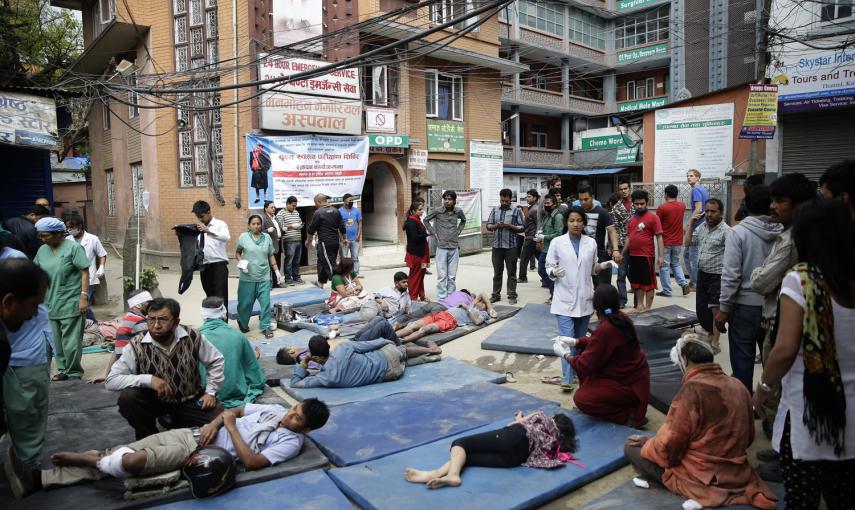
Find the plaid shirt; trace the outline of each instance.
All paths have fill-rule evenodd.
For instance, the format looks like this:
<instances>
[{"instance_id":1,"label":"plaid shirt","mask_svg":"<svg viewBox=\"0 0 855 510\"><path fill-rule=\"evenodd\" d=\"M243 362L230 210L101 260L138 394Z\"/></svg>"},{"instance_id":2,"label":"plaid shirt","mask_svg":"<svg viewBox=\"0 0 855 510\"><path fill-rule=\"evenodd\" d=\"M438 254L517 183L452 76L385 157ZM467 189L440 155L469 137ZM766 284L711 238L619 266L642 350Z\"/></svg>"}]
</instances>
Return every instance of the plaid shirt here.
<instances>
[{"instance_id":1,"label":"plaid shirt","mask_svg":"<svg viewBox=\"0 0 855 510\"><path fill-rule=\"evenodd\" d=\"M516 248L517 244L517 236L516 234L524 230L525 226L521 210L519 207L511 205L507 210L500 207L494 207L491 211L487 222L488 230L494 230L494 235L492 245L493 248L504 249ZM500 228L490 229L500 223L506 223L512 225L512 228Z\"/></svg>"},{"instance_id":2,"label":"plaid shirt","mask_svg":"<svg viewBox=\"0 0 855 510\"><path fill-rule=\"evenodd\" d=\"M619 248L626 246L628 238L627 231L627 227L631 216L631 212L627 211L622 200L616 203L612 208L611 213L618 237Z\"/></svg>"},{"instance_id":3,"label":"plaid shirt","mask_svg":"<svg viewBox=\"0 0 855 510\"><path fill-rule=\"evenodd\" d=\"M698 269L709 274L721 274L727 233L731 229L723 220L717 227L711 230L706 222L697 227L693 235L693 244L698 245Z\"/></svg>"}]
</instances>

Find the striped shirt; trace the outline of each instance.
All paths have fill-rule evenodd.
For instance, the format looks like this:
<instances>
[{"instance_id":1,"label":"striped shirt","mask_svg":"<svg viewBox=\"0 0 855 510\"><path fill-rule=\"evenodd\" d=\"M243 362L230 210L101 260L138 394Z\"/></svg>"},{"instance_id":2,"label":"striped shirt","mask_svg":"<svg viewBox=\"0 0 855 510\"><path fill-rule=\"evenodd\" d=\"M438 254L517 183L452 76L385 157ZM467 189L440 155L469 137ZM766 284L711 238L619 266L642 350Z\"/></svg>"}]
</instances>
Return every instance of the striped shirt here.
<instances>
[{"instance_id":1,"label":"striped shirt","mask_svg":"<svg viewBox=\"0 0 855 510\"><path fill-rule=\"evenodd\" d=\"M296 209L292 212L285 208L283 208L277 213L275 217L282 231L281 238L287 241L301 241L301 228L285 228L288 226L302 225L302 221L298 212Z\"/></svg>"},{"instance_id":2,"label":"striped shirt","mask_svg":"<svg viewBox=\"0 0 855 510\"><path fill-rule=\"evenodd\" d=\"M710 229L708 223L704 222L698 226L693 234L693 241L698 247L698 269L709 274L721 274L723 262L727 232L731 229L728 225L722 221L715 229Z\"/></svg>"},{"instance_id":3,"label":"striped shirt","mask_svg":"<svg viewBox=\"0 0 855 510\"><path fill-rule=\"evenodd\" d=\"M520 208L516 206L510 206L507 210L500 207L494 207L491 211L487 221L488 229L494 231L492 247L499 249L508 249L516 247L517 239L517 233L523 231L525 226L522 214ZM501 223L510 224L513 228L495 228L496 225Z\"/></svg>"}]
</instances>

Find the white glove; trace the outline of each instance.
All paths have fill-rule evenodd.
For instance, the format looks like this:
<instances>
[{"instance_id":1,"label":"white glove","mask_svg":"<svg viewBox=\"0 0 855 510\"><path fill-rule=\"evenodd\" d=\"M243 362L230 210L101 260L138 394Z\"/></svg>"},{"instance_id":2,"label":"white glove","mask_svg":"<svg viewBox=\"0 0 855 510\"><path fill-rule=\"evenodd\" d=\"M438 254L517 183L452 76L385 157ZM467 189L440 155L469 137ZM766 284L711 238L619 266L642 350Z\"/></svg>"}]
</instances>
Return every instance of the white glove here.
<instances>
[{"instance_id":1,"label":"white glove","mask_svg":"<svg viewBox=\"0 0 855 510\"><path fill-rule=\"evenodd\" d=\"M564 345L569 348L575 347L577 343L577 339L573 337L559 335L553 338L553 342L558 342Z\"/></svg>"},{"instance_id":2,"label":"white glove","mask_svg":"<svg viewBox=\"0 0 855 510\"><path fill-rule=\"evenodd\" d=\"M544 237L545 236L541 233L537 233L533 238L533 239L535 242L539 242L543 241Z\"/></svg>"},{"instance_id":3,"label":"white glove","mask_svg":"<svg viewBox=\"0 0 855 510\"><path fill-rule=\"evenodd\" d=\"M269 227L267 230L268 233L271 233L275 231L275 227Z\"/></svg>"},{"instance_id":4,"label":"white glove","mask_svg":"<svg viewBox=\"0 0 855 510\"><path fill-rule=\"evenodd\" d=\"M99 278L104 276L105 272L105 267L106 266L102 265L97 268L95 276Z\"/></svg>"},{"instance_id":5,"label":"white glove","mask_svg":"<svg viewBox=\"0 0 855 510\"><path fill-rule=\"evenodd\" d=\"M317 238L313 238L311 244L313 248L316 248L317 246Z\"/></svg>"},{"instance_id":6,"label":"white glove","mask_svg":"<svg viewBox=\"0 0 855 510\"><path fill-rule=\"evenodd\" d=\"M612 260L608 260L603 262L599 264L600 269L603 270L607 270L611 268L617 270L619 266L618 265L617 263Z\"/></svg>"},{"instance_id":7,"label":"white glove","mask_svg":"<svg viewBox=\"0 0 855 510\"><path fill-rule=\"evenodd\" d=\"M236 265L238 269L245 273L248 273L248 264L249 264L248 260L243 260L239 261Z\"/></svg>"},{"instance_id":8,"label":"white glove","mask_svg":"<svg viewBox=\"0 0 855 510\"><path fill-rule=\"evenodd\" d=\"M277 285L281 283L283 279L282 280L282 276L279 270L275 270L276 283Z\"/></svg>"},{"instance_id":9,"label":"white glove","mask_svg":"<svg viewBox=\"0 0 855 510\"><path fill-rule=\"evenodd\" d=\"M559 266L558 267L554 267L549 269L548 272L549 275L554 278L561 278L566 275L566 271L563 267Z\"/></svg>"},{"instance_id":10,"label":"white glove","mask_svg":"<svg viewBox=\"0 0 855 510\"><path fill-rule=\"evenodd\" d=\"M560 337L556 337L556 339L553 344L553 351L556 356L560 358L564 358L566 354L570 354L570 349L557 339Z\"/></svg>"}]
</instances>

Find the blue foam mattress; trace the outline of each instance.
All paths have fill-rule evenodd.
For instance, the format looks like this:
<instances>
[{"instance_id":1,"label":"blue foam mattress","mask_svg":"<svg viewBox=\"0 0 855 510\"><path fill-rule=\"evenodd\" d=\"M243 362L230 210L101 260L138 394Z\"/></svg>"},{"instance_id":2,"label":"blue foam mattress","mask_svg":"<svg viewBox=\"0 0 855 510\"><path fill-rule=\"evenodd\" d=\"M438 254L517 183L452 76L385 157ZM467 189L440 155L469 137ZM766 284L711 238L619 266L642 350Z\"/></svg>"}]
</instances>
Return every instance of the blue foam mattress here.
<instances>
[{"instance_id":1,"label":"blue foam mattress","mask_svg":"<svg viewBox=\"0 0 855 510\"><path fill-rule=\"evenodd\" d=\"M287 302L293 307L317 304L325 301L329 296L329 291L312 286L308 288L300 290L281 293L272 293L270 296L271 304L282 302ZM230 300L228 304L229 319L237 319L237 300ZM260 311L257 301L253 306L252 315L259 315Z\"/></svg>"},{"instance_id":2,"label":"blue foam mattress","mask_svg":"<svg viewBox=\"0 0 855 510\"><path fill-rule=\"evenodd\" d=\"M558 335L557 322L555 316L550 313L550 306L545 304L528 304L510 319L503 322L492 334L482 341L481 345L482 349L534 354L541 354L553 356L551 339Z\"/></svg>"}]
</instances>

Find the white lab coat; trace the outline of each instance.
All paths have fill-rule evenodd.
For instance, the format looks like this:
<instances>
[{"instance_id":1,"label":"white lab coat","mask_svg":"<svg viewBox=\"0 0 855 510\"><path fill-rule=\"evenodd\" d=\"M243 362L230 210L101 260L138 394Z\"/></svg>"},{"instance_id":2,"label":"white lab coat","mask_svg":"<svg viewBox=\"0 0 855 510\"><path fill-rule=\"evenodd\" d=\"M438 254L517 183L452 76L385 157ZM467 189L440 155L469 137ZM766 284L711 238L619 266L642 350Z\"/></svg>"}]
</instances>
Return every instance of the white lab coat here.
<instances>
[{"instance_id":1,"label":"white lab coat","mask_svg":"<svg viewBox=\"0 0 855 510\"><path fill-rule=\"evenodd\" d=\"M593 314L593 297L594 291L592 279L597 262L597 247L596 242L591 236L581 235L578 257L572 246L569 233L551 240L545 263L547 273L552 268L563 267L567 273L562 278L552 278L555 286L550 310L552 314L570 317L584 317Z\"/></svg>"}]
</instances>

